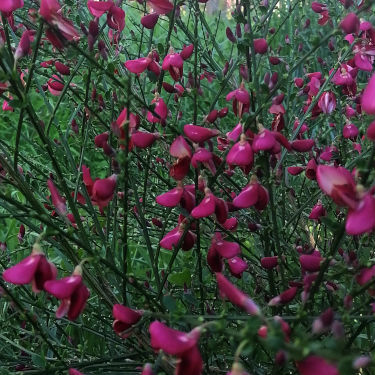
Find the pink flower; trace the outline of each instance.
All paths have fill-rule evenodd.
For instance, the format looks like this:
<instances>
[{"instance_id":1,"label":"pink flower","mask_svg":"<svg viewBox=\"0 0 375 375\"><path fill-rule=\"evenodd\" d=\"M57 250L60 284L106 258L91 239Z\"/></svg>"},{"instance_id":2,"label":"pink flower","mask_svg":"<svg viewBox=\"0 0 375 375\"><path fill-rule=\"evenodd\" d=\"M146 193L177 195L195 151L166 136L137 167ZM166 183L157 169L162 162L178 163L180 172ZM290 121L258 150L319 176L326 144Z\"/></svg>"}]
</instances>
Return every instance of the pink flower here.
<instances>
[{"instance_id":1,"label":"pink flower","mask_svg":"<svg viewBox=\"0 0 375 375\"><path fill-rule=\"evenodd\" d=\"M124 339L130 336L131 332L126 332L135 324L140 320L142 316L142 312L131 309L125 306L116 303L113 307L112 313L115 320L113 322L113 329L120 337Z\"/></svg>"},{"instance_id":2,"label":"pink flower","mask_svg":"<svg viewBox=\"0 0 375 375\"><path fill-rule=\"evenodd\" d=\"M261 258L261 266L266 269L270 269L275 268L278 264L278 256L272 256L270 257L265 257Z\"/></svg>"},{"instance_id":3,"label":"pink flower","mask_svg":"<svg viewBox=\"0 0 375 375\"><path fill-rule=\"evenodd\" d=\"M263 210L268 202L268 191L261 185L257 181L256 177L254 176L250 179L250 183L240 192L240 194L233 199L233 203L235 207L240 208L248 208L254 206L259 210Z\"/></svg>"},{"instance_id":4,"label":"pink flower","mask_svg":"<svg viewBox=\"0 0 375 375\"><path fill-rule=\"evenodd\" d=\"M56 267L46 259L45 254L41 250L38 244L34 244L34 246L31 255L30 255L17 264L5 270L2 275L4 280L12 284L21 285L31 283L33 291L37 293L44 289L43 288L45 282L56 278L57 272Z\"/></svg>"},{"instance_id":5,"label":"pink flower","mask_svg":"<svg viewBox=\"0 0 375 375\"><path fill-rule=\"evenodd\" d=\"M61 318L67 314L69 320L75 320L85 308L86 302L90 295L89 291L82 281L82 270L80 266L77 266L72 275L58 280L50 280L44 283L44 290L62 301L56 313L56 317Z\"/></svg>"},{"instance_id":6,"label":"pink flower","mask_svg":"<svg viewBox=\"0 0 375 375\"><path fill-rule=\"evenodd\" d=\"M133 145L139 148L147 148L151 146L159 137L159 133L151 133L143 131L134 131L131 136L130 140L132 145Z\"/></svg>"},{"instance_id":7,"label":"pink flower","mask_svg":"<svg viewBox=\"0 0 375 375\"><path fill-rule=\"evenodd\" d=\"M160 15L167 14L173 10L173 4L171 3L167 0L149 0L148 3L158 15Z\"/></svg>"},{"instance_id":8,"label":"pink flower","mask_svg":"<svg viewBox=\"0 0 375 375\"><path fill-rule=\"evenodd\" d=\"M111 7L112 7L113 3L112 1L103 1L89 0L87 3L88 8L91 14L95 17L96 17L100 18L104 13L108 12Z\"/></svg>"},{"instance_id":9,"label":"pink flower","mask_svg":"<svg viewBox=\"0 0 375 375\"><path fill-rule=\"evenodd\" d=\"M147 119L149 122L156 123L164 123L167 117L168 113L168 109L163 99L157 93L154 98L151 102L151 104L155 104L154 111L159 117L155 116L149 111L148 111L147 115Z\"/></svg>"},{"instance_id":10,"label":"pink flower","mask_svg":"<svg viewBox=\"0 0 375 375\"><path fill-rule=\"evenodd\" d=\"M178 244L181 240L185 228L185 224L180 224L171 231L166 234L160 242L160 246L165 249L169 250L173 250ZM181 248L182 250L187 251L191 249L194 245L196 238L195 234L188 230L185 236L182 241Z\"/></svg>"},{"instance_id":11,"label":"pink flower","mask_svg":"<svg viewBox=\"0 0 375 375\"><path fill-rule=\"evenodd\" d=\"M350 13L341 21L340 26L345 33L348 34L355 34L359 31L360 25L360 21L356 14L354 13Z\"/></svg>"},{"instance_id":12,"label":"pink flower","mask_svg":"<svg viewBox=\"0 0 375 375\"><path fill-rule=\"evenodd\" d=\"M265 54L266 53L268 49L268 45L266 40L263 38L259 38L261 39L254 39L253 44L254 42L254 47L255 53L261 54Z\"/></svg>"},{"instance_id":13,"label":"pink flower","mask_svg":"<svg viewBox=\"0 0 375 375\"><path fill-rule=\"evenodd\" d=\"M319 271L320 267L320 262L321 264L322 259L321 257L314 254L312 255L301 255L299 259L302 268L307 271L311 272L315 272Z\"/></svg>"},{"instance_id":14,"label":"pink flower","mask_svg":"<svg viewBox=\"0 0 375 375\"><path fill-rule=\"evenodd\" d=\"M151 364L147 363L144 367L142 372L141 375L154 375L154 371L153 373Z\"/></svg>"},{"instance_id":15,"label":"pink flower","mask_svg":"<svg viewBox=\"0 0 375 375\"><path fill-rule=\"evenodd\" d=\"M358 128L353 124L346 124L343 129L343 137L347 139L350 139L354 141L357 137L359 133Z\"/></svg>"},{"instance_id":16,"label":"pink flower","mask_svg":"<svg viewBox=\"0 0 375 375\"><path fill-rule=\"evenodd\" d=\"M335 110L336 106L336 98L334 94L335 93L328 91L330 92L324 92L321 96L318 102L318 105L322 112L326 114L330 114Z\"/></svg>"},{"instance_id":17,"label":"pink flower","mask_svg":"<svg viewBox=\"0 0 375 375\"><path fill-rule=\"evenodd\" d=\"M242 259L239 257L236 256L227 260L230 272L233 276L237 278L241 278L243 272L248 268L248 264Z\"/></svg>"},{"instance_id":18,"label":"pink flower","mask_svg":"<svg viewBox=\"0 0 375 375\"><path fill-rule=\"evenodd\" d=\"M149 65L152 60L150 57L142 57L135 60L129 60L124 63L125 66L130 72L134 73L139 74L145 71Z\"/></svg>"},{"instance_id":19,"label":"pink flower","mask_svg":"<svg viewBox=\"0 0 375 375\"><path fill-rule=\"evenodd\" d=\"M251 315L260 315L261 313L259 308L252 299L251 299L231 283L220 273L216 273L216 278L221 297L226 298L233 304L239 307Z\"/></svg>"},{"instance_id":20,"label":"pink flower","mask_svg":"<svg viewBox=\"0 0 375 375\"><path fill-rule=\"evenodd\" d=\"M78 370L74 368L70 368L69 371L69 375L85 375L79 371Z\"/></svg>"},{"instance_id":21,"label":"pink flower","mask_svg":"<svg viewBox=\"0 0 375 375\"><path fill-rule=\"evenodd\" d=\"M283 292L279 295L271 299L268 304L270 306L276 306L282 304L286 304L292 301L295 297L297 293L298 288L296 287L291 287Z\"/></svg>"},{"instance_id":22,"label":"pink flower","mask_svg":"<svg viewBox=\"0 0 375 375\"><path fill-rule=\"evenodd\" d=\"M10 15L11 13L17 9L21 8L25 5L24 4L23 0L2 0L0 3L0 12L2 12L6 14L6 16Z\"/></svg>"},{"instance_id":23,"label":"pink flower","mask_svg":"<svg viewBox=\"0 0 375 375\"><path fill-rule=\"evenodd\" d=\"M244 87L244 83L241 83L240 87L237 89L231 92L226 96L226 100L228 101L233 100L233 110L234 114L240 118L242 117L243 113L249 112L250 104L250 96L248 92Z\"/></svg>"},{"instance_id":24,"label":"pink flower","mask_svg":"<svg viewBox=\"0 0 375 375\"><path fill-rule=\"evenodd\" d=\"M343 167L339 167L319 165L317 168L317 181L321 190L333 199L335 203L341 206L345 206L356 207L356 201L357 203L356 195L355 182L350 172Z\"/></svg>"},{"instance_id":25,"label":"pink flower","mask_svg":"<svg viewBox=\"0 0 375 375\"><path fill-rule=\"evenodd\" d=\"M349 208L346 223L346 232L350 235L359 235L364 233L371 232L375 229L375 199L370 193L366 193L359 201L354 208Z\"/></svg>"},{"instance_id":26,"label":"pink flower","mask_svg":"<svg viewBox=\"0 0 375 375\"><path fill-rule=\"evenodd\" d=\"M126 15L122 8L116 6L116 5L112 4L107 14L107 24L110 28L119 32L121 32L125 27L125 17Z\"/></svg>"},{"instance_id":27,"label":"pink flower","mask_svg":"<svg viewBox=\"0 0 375 375\"><path fill-rule=\"evenodd\" d=\"M40 5L39 13L46 21L48 23L58 28L60 32L64 37L66 39L70 41L73 40L78 40L80 36L70 21L64 18L61 14L61 7L58 0L41 0ZM54 34L53 30L49 28L49 34L47 34L47 37L52 38L52 42L61 43L61 42L58 36Z\"/></svg>"},{"instance_id":28,"label":"pink flower","mask_svg":"<svg viewBox=\"0 0 375 375\"><path fill-rule=\"evenodd\" d=\"M222 235L218 232L216 232L213 237L211 243L211 245L220 256L224 258L229 259L234 257L240 254L241 252L239 244L236 242L231 242L223 240Z\"/></svg>"},{"instance_id":29,"label":"pink flower","mask_svg":"<svg viewBox=\"0 0 375 375\"><path fill-rule=\"evenodd\" d=\"M318 201L318 202L312 209L308 218L312 220L318 220L322 217L326 216L327 214L327 212L320 201Z\"/></svg>"},{"instance_id":30,"label":"pink flower","mask_svg":"<svg viewBox=\"0 0 375 375\"><path fill-rule=\"evenodd\" d=\"M94 204L98 205L101 210L108 205L108 204L113 198L114 193L117 179L117 175L113 174L113 175L107 178L103 179L96 179L92 187L92 195L91 197Z\"/></svg>"},{"instance_id":31,"label":"pink flower","mask_svg":"<svg viewBox=\"0 0 375 375\"><path fill-rule=\"evenodd\" d=\"M199 205L194 208L191 212L192 217L196 219L207 217L211 215L215 212L216 203L215 200L215 196L211 193L210 189L206 188L205 195L204 199L203 199Z\"/></svg>"},{"instance_id":32,"label":"pink flower","mask_svg":"<svg viewBox=\"0 0 375 375\"><path fill-rule=\"evenodd\" d=\"M296 363L296 366L298 370L300 375L315 375L319 374L330 375L339 375L339 371L338 371L337 367L329 363L323 358L315 355L311 355L303 360Z\"/></svg>"},{"instance_id":33,"label":"pink flower","mask_svg":"<svg viewBox=\"0 0 375 375\"><path fill-rule=\"evenodd\" d=\"M151 337L151 346L157 351L161 349L168 354L179 357L179 361L176 368L175 375L200 375L203 368L203 362L198 349L197 345L200 335L200 328L196 328L188 333L182 332L168 327L164 324L158 321L155 321L149 325L149 330Z\"/></svg>"},{"instance_id":34,"label":"pink flower","mask_svg":"<svg viewBox=\"0 0 375 375\"><path fill-rule=\"evenodd\" d=\"M146 15L141 18L141 23L145 28L149 29L153 29L155 26L159 18L159 14L155 13L151 13Z\"/></svg>"},{"instance_id":35,"label":"pink flower","mask_svg":"<svg viewBox=\"0 0 375 375\"><path fill-rule=\"evenodd\" d=\"M55 64L55 66L57 70L60 74L69 76L70 74L70 70L68 66L58 61L56 61Z\"/></svg>"},{"instance_id":36,"label":"pink flower","mask_svg":"<svg viewBox=\"0 0 375 375\"><path fill-rule=\"evenodd\" d=\"M35 34L35 31L31 30L28 30L24 31L21 37L18 45L14 55L15 60L17 61L21 58L29 54L31 50L31 43L33 39L33 35Z\"/></svg>"},{"instance_id":37,"label":"pink flower","mask_svg":"<svg viewBox=\"0 0 375 375\"><path fill-rule=\"evenodd\" d=\"M217 136L219 133L219 131L215 129L210 129L190 124L186 124L188 125L184 125L184 129L183 129L186 136L192 141L196 143L201 143L206 141L213 137Z\"/></svg>"},{"instance_id":38,"label":"pink flower","mask_svg":"<svg viewBox=\"0 0 375 375\"><path fill-rule=\"evenodd\" d=\"M367 128L366 135L368 139L374 142L375 142L375 121L371 122L373 123L370 123L369 127Z\"/></svg>"},{"instance_id":39,"label":"pink flower","mask_svg":"<svg viewBox=\"0 0 375 375\"><path fill-rule=\"evenodd\" d=\"M179 81L181 78L183 74L183 65L184 61L180 55L181 54L175 53L172 48L169 53L164 59L162 65L162 69L164 70L168 70L171 76L174 81Z\"/></svg>"},{"instance_id":40,"label":"pink flower","mask_svg":"<svg viewBox=\"0 0 375 375\"><path fill-rule=\"evenodd\" d=\"M51 179L48 179L47 183L51 196L52 202L58 214L64 216L67 212L65 200L60 195L56 187Z\"/></svg>"},{"instance_id":41,"label":"pink flower","mask_svg":"<svg viewBox=\"0 0 375 375\"><path fill-rule=\"evenodd\" d=\"M251 168L253 164L254 157L252 148L246 138L246 134L242 134L240 141L233 146L228 153L226 158L226 162L230 165L243 167L247 167Z\"/></svg>"},{"instance_id":42,"label":"pink flower","mask_svg":"<svg viewBox=\"0 0 375 375\"><path fill-rule=\"evenodd\" d=\"M61 95L64 88L64 84L62 83L60 78L56 75L54 75L47 81L48 89L52 95L56 96L60 96Z\"/></svg>"},{"instance_id":43,"label":"pink flower","mask_svg":"<svg viewBox=\"0 0 375 375\"><path fill-rule=\"evenodd\" d=\"M288 167L287 170L289 174L294 175L292 176L298 175L304 171L304 168L303 167L295 166L290 166L292 167Z\"/></svg>"},{"instance_id":44,"label":"pink flower","mask_svg":"<svg viewBox=\"0 0 375 375\"><path fill-rule=\"evenodd\" d=\"M361 106L364 112L368 114L375 114L375 103L374 99L375 95L375 74L373 74L362 95L361 104Z\"/></svg>"},{"instance_id":45,"label":"pink flower","mask_svg":"<svg viewBox=\"0 0 375 375\"><path fill-rule=\"evenodd\" d=\"M316 13L321 13L327 10L327 6L324 4L316 2L312 2L311 5L312 10Z\"/></svg>"},{"instance_id":46,"label":"pink flower","mask_svg":"<svg viewBox=\"0 0 375 375\"><path fill-rule=\"evenodd\" d=\"M290 145L293 150L299 152L307 152L311 150L315 144L315 140L313 139L299 139L292 141Z\"/></svg>"}]
</instances>

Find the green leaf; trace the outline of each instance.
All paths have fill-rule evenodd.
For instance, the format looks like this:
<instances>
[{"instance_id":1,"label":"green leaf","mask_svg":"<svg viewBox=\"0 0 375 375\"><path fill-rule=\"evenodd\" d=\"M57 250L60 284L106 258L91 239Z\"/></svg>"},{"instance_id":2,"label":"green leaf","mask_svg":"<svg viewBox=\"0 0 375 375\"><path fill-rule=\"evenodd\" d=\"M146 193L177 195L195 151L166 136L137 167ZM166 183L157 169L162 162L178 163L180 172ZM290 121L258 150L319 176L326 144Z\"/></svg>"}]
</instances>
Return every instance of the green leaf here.
<instances>
[{"instance_id":1,"label":"green leaf","mask_svg":"<svg viewBox=\"0 0 375 375\"><path fill-rule=\"evenodd\" d=\"M192 285L191 284L191 274L189 270L187 269L186 269L181 272L174 273L172 274L168 277L168 281L173 284L179 286L184 286L185 283L188 286Z\"/></svg>"},{"instance_id":2,"label":"green leaf","mask_svg":"<svg viewBox=\"0 0 375 375\"><path fill-rule=\"evenodd\" d=\"M34 365L39 368L45 368L46 364L46 363L45 359L41 356L36 354L33 354L31 359Z\"/></svg>"},{"instance_id":3,"label":"green leaf","mask_svg":"<svg viewBox=\"0 0 375 375\"><path fill-rule=\"evenodd\" d=\"M172 312L176 311L177 307L177 304L175 299L170 295L167 295L163 297L163 303L166 308L171 312Z\"/></svg>"}]
</instances>

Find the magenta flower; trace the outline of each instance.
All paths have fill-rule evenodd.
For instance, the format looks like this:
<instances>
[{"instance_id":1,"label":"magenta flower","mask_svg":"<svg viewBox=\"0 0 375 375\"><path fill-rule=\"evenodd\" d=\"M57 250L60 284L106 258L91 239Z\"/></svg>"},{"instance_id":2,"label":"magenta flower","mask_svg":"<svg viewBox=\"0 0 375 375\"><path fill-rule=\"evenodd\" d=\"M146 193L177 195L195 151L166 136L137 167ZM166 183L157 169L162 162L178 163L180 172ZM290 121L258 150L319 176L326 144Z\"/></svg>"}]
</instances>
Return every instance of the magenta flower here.
<instances>
[{"instance_id":1,"label":"magenta flower","mask_svg":"<svg viewBox=\"0 0 375 375\"><path fill-rule=\"evenodd\" d=\"M223 240L222 235L218 232L216 232L213 237L211 243L211 245L220 256L224 258L229 259L234 257L240 254L241 252L239 244L236 242L231 242Z\"/></svg>"},{"instance_id":2,"label":"magenta flower","mask_svg":"<svg viewBox=\"0 0 375 375\"><path fill-rule=\"evenodd\" d=\"M318 103L318 107L320 108L322 112L326 114L330 114L335 110L336 106L336 98L333 92L329 91L328 92L324 92L319 99Z\"/></svg>"},{"instance_id":3,"label":"magenta flower","mask_svg":"<svg viewBox=\"0 0 375 375\"><path fill-rule=\"evenodd\" d=\"M265 54L266 53L268 49L268 45L266 40L263 38L259 38L261 39L255 39L253 40L255 53L261 54Z\"/></svg>"},{"instance_id":4,"label":"magenta flower","mask_svg":"<svg viewBox=\"0 0 375 375\"><path fill-rule=\"evenodd\" d=\"M337 367L329 363L323 358L315 355L311 355L303 360L296 363L296 366L298 370L300 375L314 375L318 374L331 375L339 375L339 371L338 371Z\"/></svg>"},{"instance_id":5,"label":"magenta flower","mask_svg":"<svg viewBox=\"0 0 375 375\"><path fill-rule=\"evenodd\" d=\"M74 40L75 41L79 39L80 37L78 33L72 23L61 15L62 11L58 0L41 0L40 5L39 13L46 21L48 23L58 28L60 32L64 37L66 39L70 41ZM47 33L47 37L59 47L61 46L61 42L58 36L55 35L52 29L48 29L49 33Z\"/></svg>"},{"instance_id":6,"label":"magenta flower","mask_svg":"<svg viewBox=\"0 0 375 375\"><path fill-rule=\"evenodd\" d=\"M130 336L131 332L126 332L135 324L140 320L142 316L142 312L131 309L125 306L116 303L113 307L112 313L115 320L113 322L113 329L120 337L124 339Z\"/></svg>"},{"instance_id":7,"label":"magenta flower","mask_svg":"<svg viewBox=\"0 0 375 375\"><path fill-rule=\"evenodd\" d=\"M2 275L4 280L10 283L20 285L32 283L32 290L36 293L40 292L43 288L45 282L56 278L57 272L56 267L46 259L45 254L41 250L38 244L34 244L32 252L30 255L17 264L5 270Z\"/></svg>"},{"instance_id":8,"label":"magenta flower","mask_svg":"<svg viewBox=\"0 0 375 375\"><path fill-rule=\"evenodd\" d=\"M227 260L228 264L228 265L231 275L237 278L241 278L242 277L242 273L248 268L248 264L241 258L237 256L234 257Z\"/></svg>"},{"instance_id":9,"label":"magenta flower","mask_svg":"<svg viewBox=\"0 0 375 375\"><path fill-rule=\"evenodd\" d=\"M265 257L261 258L261 266L266 269L271 269L275 268L278 264L278 256L271 256L269 257Z\"/></svg>"},{"instance_id":10,"label":"magenta flower","mask_svg":"<svg viewBox=\"0 0 375 375\"><path fill-rule=\"evenodd\" d=\"M99 206L100 210L107 206L109 202L113 199L114 192L116 187L117 175L113 174L113 175L107 178L103 179L98 179L93 183L92 188L92 196L91 196L93 203Z\"/></svg>"},{"instance_id":11,"label":"magenta flower","mask_svg":"<svg viewBox=\"0 0 375 375\"><path fill-rule=\"evenodd\" d=\"M173 10L173 4L171 3L167 0L149 0L148 3L158 15L160 15L167 14Z\"/></svg>"},{"instance_id":12,"label":"magenta flower","mask_svg":"<svg viewBox=\"0 0 375 375\"><path fill-rule=\"evenodd\" d=\"M290 145L293 150L299 152L307 152L311 150L315 144L315 140L313 139L299 139L292 141Z\"/></svg>"},{"instance_id":13,"label":"magenta flower","mask_svg":"<svg viewBox=\"0 0 375 375\"><path fill-rule=\"evenodd\" d=\"M69 371L69 375L85 375L79 371L78 370L74 368L70 368Z\"/></svg>"},{"instance_id":14,"label":"magenta flower","mask_svg":"<svg viewBox=\"0 0 375 375\"><path fill-rule=\"evenodd\" d=\"M154 111L159 117L155 116L149 111L148 111L147 115L147 119L149 122L156 123L164 123L167 117L168 113L168 109L163 99L157 93L154 98L151 102L151 104L155 104Z\"/></svg>"},{"instance_id":15,"label":"magenta flower","mask_svg":"<svg viewBox=\"0 0 375 375\"><path fill-rule=\"evenodd\" d=\"M231 92L226 96L226 100L228 101L232 100L233 102L233 110L234 114L240 118L242 117L243 113L249 112L250 104L250 96L248 92L244 87L244 83L241 83L240 87L237 89Z\"/></svg>"},{"instance_id":16,"label":"magenta flower","mask_svg":"<svg viewBox=\"0 0 375 375\"><path fill-rule=\"evenodd\" d=\"M205 191L205 196L204 198L199 205L194 208L191 212L192 217L196 219L207 217L211 215L215 212L216 204L215 200L216 200L215 196L211 193L210 189L206 188Z\"/></svg>"},{"instance_id":17,"label":"magenta flower","mask_svg":"<svg viewBox=\"0 0 375 375\"><path fill-rule=\"evenodd\" d=\"M159 134L157 133L153 133L142 131L134 131L131 136L130 140L132 145L136 147L144 149L149 147L159 138Z\"/></svg>"},{"instance_id":18,"label":"magenta flower","mask_svg":"<svg viewBox=\"0 0 375 375\"><path fill-rule=\"evenodd\" d=\"M369 193L365 193L363 197L359 199L357 205L353 208L349 207L345 228L346 228L346 232L350 235L359 235L364 233L371 232L375 229L375 198Z\"/></svg>"},{"instance_id":19,"label":"magenta flower","mask_svg":"<svg viewBox=\"0 0 375 375\"><path fill-rule=\"evenodd\" d=\"M192 141L196 143L201 143L206 141L213 137L217 136L219 133L219 131L215 129L210 129L190 124L186 124L188 125L184 125L184 129L183 130L186 136Z\"/></svg>"},{"instance_id":20,"label":"magenta flower","mask_svg":"<svg viewBox=\"0 0 375 375\"><path fill-rule=\"evenodd\" d=\"M288 173L294 176L298 175L304 171L304 168L299 166L292 166L287 168Z\"/></svg>"},{"instance_id":21,"label":"magenta flower","mask_svg":"<svg viewBox=\"0 0 375 375\"><path fill-rule=\"evenodd\" d=\"M286 304L292 301L295 297L297 293L298 288L294 286L286 290L279 295L271 299L268 304L270 306L275 306L283 304Z\"/></svg>"},{"instance_id":22,"label":"magenta flower","mask_svg":"<svg viewBox=\"0 0 375 375\"><path fill-rule=\"evenodd\" d=\"M68 76L70 75L70 68L66 65L58 61L55 62L55 67L60 74Z\"/></svg>"},{"instance_id":23,"label":"magenta flower","mask_svg":"<svg viewBox=\"0 0 375 375\"><path fill-rule=\"evenodd\" d=\"M240 208L248 208L254 205L258 202L259 197L260 185L257 180L256 176L252 176L249 184L244 188L242 190L233 200L233 203L235 207Z\"/></svg>"},{"instance_id":24,"label":"magenta flower","mask_svg":"<svg viewBox=\"0 0 375 375\"><path fill-rule=\"evenodd\" d=\"M33 41L33 37L35 33L35 31L31 30L28 30L24 31L21 37L18 45L14 55L15 60L17 61L21 58L28 55L31 51L31 42Z\"/></svg>"},{"instance_id":25,"label":"magenta flower","mask_svg":"<svg viewBox=\"0 0 375 375\"><path fill-rule=\"evenodd\" d=\"M154 372L153 372L151 364L147 363L144 367L142 372L141 375L154 375Z\"/></svg>"},{"instance_id":26,"label":"magenta flower","mask_svg":"<svg viewBox=\"0 0 375 375\"><path fill-rule=\"evenodd\" d=\"M345 33L348 34L354 34L358 33L360 26L360 21L356 14L354 13L350 13L341 21L340 26Z\"/></svg>"},{"instance_id":27,"label":"magenta flower","mask_svg":"<svg viewBox=\"0 0 375 375\"><path fill-rule=\"evenodd\" d=\"M183 74L183 65L184 61L180 54L174 52L172 48L171 48L168 55L164 58L162 65L162 69L164 70L168 70L171 76L174 81L179 81L181 78Z\"/></svg>"},{"instance_id":28,"label":"magenta flower","mask_svg":"<svg viewBox=\"0 0 375 375\"><path fill-rule=\"evenodd\" d=\"M262 315L259 308L252 299L251 299L245 294L230 282L220 273L216 273L216 278L221 297L226 298L234 305L239 307L251 315Z\"/></svg>"},{"instance_id":29,"label":"magenta flower","mask_svg":"<svg viewBox=\"0 0 375 375\"><path fill-rule=\"evenodd\" d=\"M129 60L124 63L125 67L131 72L134 73L139 74L145 71L148 67L152 60L151 57L142 57L135 60Z\"/></svg>"},{"instance_id":30,"label":"magenta flower","mask_svg":"<svg viewBox=\"0 0 375 375\"><path fill-rule=\"evenodd\" d=\"M165 249L169 250L173 250L173 248L177 246L181 239L184 232L185 224L181 223L171 231L166 234L160 242L160 246ZM182 250L187 251L191 249L194 245L196 240L196 236L192 231L188 230L182 242L181 246Z\"/></svg>"},{"instance_id":31,"label":"magenta flower","mask_svg":"<svg viewBox=\"0 0 375 375\"><path fill-rule=\"evenodd\" d=\"M23 0L2 0L0 3L0 12L6 13L4 14L7 16L8 16L14 11L17 9L21 8L25 5L24 4Z\"/></svg>"},{"instance_id":32,"label":"magenta flower","mask_svg":"<svg viewBox=\"0 0 375 375\"><path fill-rule=\"evenodd\" d=\"M312 2L311 5L312 10L316 13L321 13L325 11L327 11L328 8L327 8L326 4L324 4L316 2Z\"/></svg>"},{"instance_id":33,"label":"magenta flower","mask_svg":"<svg viewBox=\"0 0 375 375\"><path fill-rule=\"evenodd\" d=\"M197 346L201 331L199 327L194 329L188 333L182 332L168 327L164 324L158 321L155 321L149 325L149 330L151 337L151 345L154 350L162 350L168 354L179 357L179 361L176 368L175 375L200 375L203 368L203 362L198 349Z\"/></svg>"},{"instance_id":34,"label":"magenta flower","mask_svg":"<svg viewBox=\"0 0 375 375\"><path fill-rule=\"evenodd\" d=\"M331 309L333 308L329 308L323 312L320 316L313 321L312 328L312 332L315 334L319 334L326 331L330 329L334 320L334 311Z\"/></svg>"},{"instance_id":35,"label":"magenta flower","mask_svg":"<svg viewBox=\"0 0 375 375\"><path fill-rule=\"evenodd\" d=\"M354 124L350 123L351 124L346 124L343 128L343 137L347 139L350 139L354 141L357 137L359 133L359 131L357 127Z\"/></svg>"},{"instance_id":36,"label":"magenta flower","mask_svg":"<svg viewBox=\"0 0 375 375\"><path fill-rule=\"evenodd\" d=\"M151 13L146 15L141 18L141 25L148 29L153 29L156 25L159 18L159 15L156 13Z\"/></svg>"},{"instance_id":37,"label":"magenta flower","mask_svg":"<svg viewBox=\"0 0 375 375\"><path fill-rule=\"evenodd\" d=\"M375 121L373 121L369 126L367 129L366 134L367 138L372 141L375 142Z\"/></svg>"},{"instance_id":38,"label":"magenta flower","mask_svg":"<svg viewBox=\"0 0 375 375\"><path fill-rule=\"evenodd\" d=\"M343 167L339 167L319 165L317 168L317 181L321 190L333 199L335 203L341 206L349 206L355 208L357 200L356 199L356 188L354 179L350 172Z\"/></svg>"},{"instance_id":39,"label":"magenta flower","mask_svg":"<svg viewBox=\"0 0 375 375\"><path fill-rule=\"evenodd\" d=\"M245 134L242 134L240 141L233 145L233 146L228 153L226 158L226 162L230 165L235 166L246 167L251 168L253 164L254 159L253 152L252 148L250 144L247 140Z\"/></svg>"},{"instance_id":40,"label":"magenta flower","mask_svg":"<svg viewBox=\"0 0 375 375\"><path fill-rule=\"evenodd\" d=\"M87 2L87 6L91 14L95 17L100 18L104 13L108 12L111 7L112 7L113 3L112 1L102 1L90 0Z\"/></svg>"},{"instance_id":41,"label":"magenta flower","mask_svg":"<svg viewBox=\"0 0 375 375\"><path fill-rule=\"evenodd\" d=\"M337 85L349 86L353 84L357 73L357 69L354 68L349 65L345 64L342 64L340 68L337 70L332 79L332 82ZM333 70L332 68L329 73L331 74Z\"/></svg>"},{"instance_id":42,"label":"magenta flower","mask_svg":"<svg viewBox=\"0 0 375 375\"><path fill-rule=\"evenodd\" d=\"M323 259L318 255L312 254L314 255L301 255L299 259L302 268L306 271L312 272L316 272L320 270L320 265Z\"/></svg>"},{"instance_id":43,"label":"magenta flower","mask_svg":"<svg viewBox=\"0 0 375 375\"><path fill-rule=\"evenodd\" d=\"M56 187L51 179L48 179L47 183L51 196L52 202L58 214L64 216L67 212L65 200L60 195Z\"/></svg>"},{"instance_id":44,"label":"magenta flower","mask_svg":"<svg viewBox=\"0 0 375 375\"><path fill-rule=\"evenodd\" d=\"M85 307L86 302L90 295L89 291L82 281L82 270L80 266L77 266L72 275L58 280L50 280L44 283L44 290L62 301L56 313L56 317L61 318L67 315L68 319L74 321L81 314Z\"/></svg>"},{"instance_id":45,"label":"magenta flower","mask_svg":"<svg viewBox=\"0 0 375 375\"><path fill-rule=\"evenodd\" d=\"M318 201L318 202L312 209L308 218L312 220L318 220L322 217L326 216L327 214L327 212L320 201Z\"/></svg>"},{"instance_id":46,"label":"magenta flower","mask_svg":"<svg viewBox=\"0 0 375 375\"><path fill-rule=\"evenodd\" d=\"M375 102L373 99L375 96L375 74L373 74L364 91L362 95L361 104L363 111L367 113L368 114L375 114Z\"/></svg>"}]
</instances>

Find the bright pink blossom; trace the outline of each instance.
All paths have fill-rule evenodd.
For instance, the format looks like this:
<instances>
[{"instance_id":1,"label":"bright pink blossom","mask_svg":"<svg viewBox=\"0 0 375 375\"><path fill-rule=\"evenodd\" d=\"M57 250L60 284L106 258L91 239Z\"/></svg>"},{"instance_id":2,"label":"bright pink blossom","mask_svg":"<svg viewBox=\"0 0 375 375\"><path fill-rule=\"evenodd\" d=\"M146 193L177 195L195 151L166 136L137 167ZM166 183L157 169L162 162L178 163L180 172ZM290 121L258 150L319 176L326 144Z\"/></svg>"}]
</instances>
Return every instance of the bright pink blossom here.
<instances>
[{"instance_id":1,"label":"bright pink blossom","mask_svg":"<svg viewBox=\"0 0 375 375\"><path fill-rule=\"evenodd\" d=\"M250 298L235 286L220 273L216 273L216 278L221 297L226 298L233 304L239 307L251 315L260 315L261 313L259 308L251 298Z\"/></svg>"},{"instance_id":2,"label":"bright pink blossom","mask_svg":"<svg viewBox=\"0 0 375 375\"><path fill-rule=\"evenodd\" d=\"M85 307L86 302L90 295L89 291L82 281L82 271L80 266L77 266L72 275L58 280L50 280L44 283L44 290L62 301L56 313L56 318L62 318L67 314L69 320L75 320L81 314Z\"/></svg>"},{"instance_id":3,"label":"bright pink blossom","mask_svg":"<svg viewBox=\"0 0 375 375\"><path fill-rule=\"evenodd\" d=\"M311 355L303 360L296 363L296 366L298 370L300 375L315 375L319 374L323 375L339 375L339 372L336 366L331 364L321 357L315 355Z\"/></svg>"},{"instance_id":4,"label":"bright pink blossom","mask_svg":"<svg viewBox=\"0 0 375 375\"><path fill-rule=\"evenodd\" d=\"M4 271L2 276L4 280L12 284L21 285L31 283L33 291L37 293L43 290L44 284L45 282L56 278L57 272L56 267L46 259L45 255L40 249L39 245L35 244L31 254L20 262Z\"/></svg>"},{"instance_id":5,"label":"bright pink blossom","mask_svg":"<svg viewBox=\"0 0 375 375\"><path fill-rule=\"evenodd\" d=\"M130 336L131 332L126 332L135 324L140 320L142 316L142 312L134 310L120 304L114 304L112 311L113 318L114 316L113 327L114 331L122 338L126 338Z\"/></svg>"}]
</instances>

